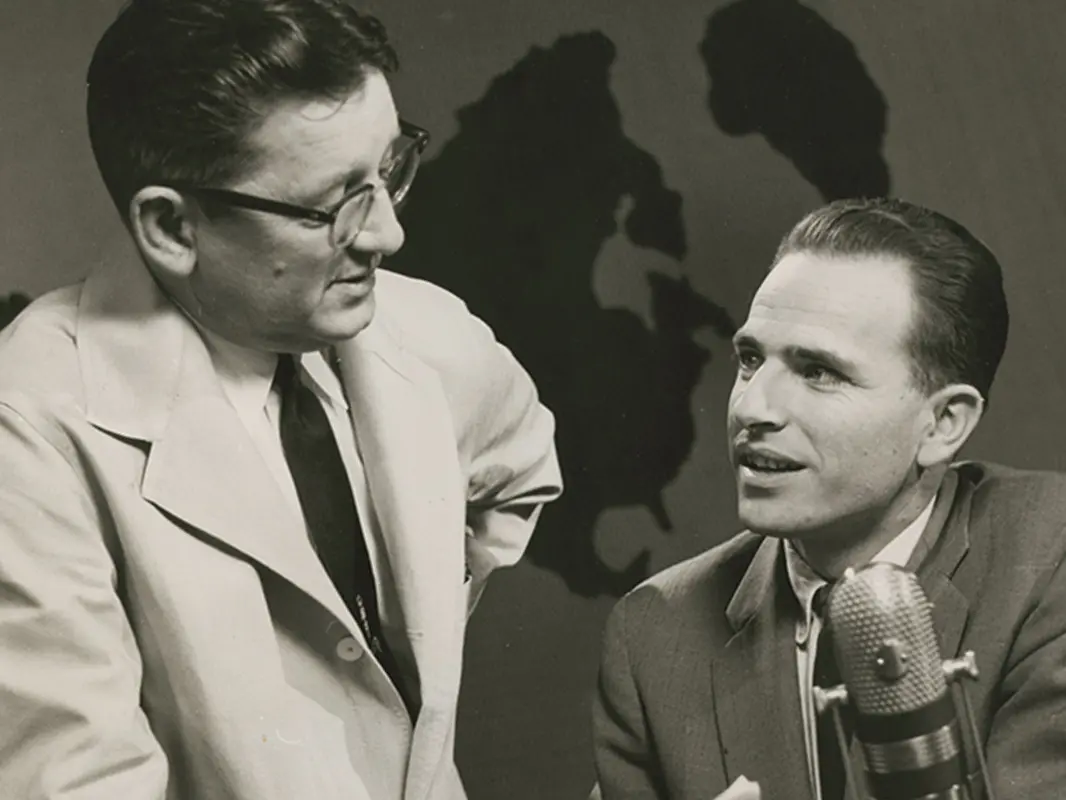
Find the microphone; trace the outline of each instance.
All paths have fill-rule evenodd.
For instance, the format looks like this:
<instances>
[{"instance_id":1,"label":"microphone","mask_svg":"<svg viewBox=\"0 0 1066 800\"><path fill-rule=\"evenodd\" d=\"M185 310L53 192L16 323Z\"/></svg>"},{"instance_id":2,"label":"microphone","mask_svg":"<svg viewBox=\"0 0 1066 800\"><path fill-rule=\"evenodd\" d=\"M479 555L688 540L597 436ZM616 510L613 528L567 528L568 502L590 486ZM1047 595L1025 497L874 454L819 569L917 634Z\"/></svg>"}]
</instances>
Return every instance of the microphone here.
<instances>
[{"instance_id":1,"label":"microphone","mask_svg":"<svg viewBox=\"0 0 1066 800\"><path fill-rule=\"evenodd\" d=\"M964 660L945 662L941 659L929 602L913 574L891 564L873 563L857 571L849 569L831 592L828 603L828 619L833 631L834 650L846 692L837 695L837 704L848 702L865 761L865 776L870 798L885 800L972 800L956 712L948 681L965 672L976 678L976 666L971 653Z\"/></svg>"}]
</instances>

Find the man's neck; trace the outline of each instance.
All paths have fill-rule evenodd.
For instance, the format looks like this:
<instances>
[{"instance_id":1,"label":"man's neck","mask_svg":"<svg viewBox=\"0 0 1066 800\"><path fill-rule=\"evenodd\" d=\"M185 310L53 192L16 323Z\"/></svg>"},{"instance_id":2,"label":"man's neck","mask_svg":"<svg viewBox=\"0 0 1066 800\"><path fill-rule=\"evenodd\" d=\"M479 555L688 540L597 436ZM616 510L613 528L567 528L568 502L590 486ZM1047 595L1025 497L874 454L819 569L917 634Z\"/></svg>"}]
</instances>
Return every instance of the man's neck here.
<instances>
[{"instance_id":1,"label":"man's neck","mask_svg":"<svg viewBox=\"0 0 1066 800\"><path fill-rule=\"evenodd\" d=\"M838 579L848 567L857 567L869 562L918 518L934 499L943 480L945 468L941 467L926 471L915 481L907 486L895 497L886 510L874 523L855 521L842 527L840 531L827 536L806 537L794 540L795 547L810 566L827 579Z\"/></svg>"}]
</instances>

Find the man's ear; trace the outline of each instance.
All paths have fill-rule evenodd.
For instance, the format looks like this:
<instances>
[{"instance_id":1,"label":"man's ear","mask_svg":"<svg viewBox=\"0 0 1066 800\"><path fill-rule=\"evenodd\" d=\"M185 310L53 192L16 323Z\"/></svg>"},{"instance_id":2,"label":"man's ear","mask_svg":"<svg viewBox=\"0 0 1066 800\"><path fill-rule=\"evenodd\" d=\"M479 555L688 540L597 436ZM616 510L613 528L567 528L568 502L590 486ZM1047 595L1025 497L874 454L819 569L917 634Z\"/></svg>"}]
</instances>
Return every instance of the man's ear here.
<instances>
[{"instance_id":1,"label":"man's ear","mask_svg":"<svg viewBox=\"0 0 1066 800\"><path fill-rule=\"evenodd\" d=\"M164 273L159 277L187 278L195 268L197 259L195 209L180 193L168 187L148 186L139 190L131 199L129 211L132 234L137 245L153 269Z\"/></svg>"},{"instance_id":2,"label":"man's ear","mask_svg":"<svg viewBox=\"0 0 1066 800\"><path fill-rule=\"evenodd\" d=\"M985 404L984 398L976 388L967 384L951 384L933 393L928 400L927 422L917 455L918 465L927 468L950 462L967 441L981 418Z\"/></svg>"}]
</instances>

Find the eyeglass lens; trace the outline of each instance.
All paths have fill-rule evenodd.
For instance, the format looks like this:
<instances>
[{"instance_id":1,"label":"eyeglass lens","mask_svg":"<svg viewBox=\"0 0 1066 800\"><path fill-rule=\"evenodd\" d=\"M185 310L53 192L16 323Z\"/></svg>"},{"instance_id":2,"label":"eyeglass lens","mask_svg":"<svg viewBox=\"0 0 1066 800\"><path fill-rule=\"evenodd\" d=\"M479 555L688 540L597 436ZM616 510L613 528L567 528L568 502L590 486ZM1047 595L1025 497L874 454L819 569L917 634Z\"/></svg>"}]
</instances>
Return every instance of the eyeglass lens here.
<instances>
[{"instance_id":1,"label":"eyeglass lens","mask_svg":"<svg viewBox=\"0 0 1066 800\"><path fill-rule=\"evenodd\" d=\"M333 245L339 248L349 246L362 230L365 225L377 193L372 189L368 188L355 195L338 210L332 230ZM420 160L419 148L412 142L406 145L384 178L384 188L388 194L393 206L397 210L405 200L418 168Z\"/></svg>"}]
</instances>

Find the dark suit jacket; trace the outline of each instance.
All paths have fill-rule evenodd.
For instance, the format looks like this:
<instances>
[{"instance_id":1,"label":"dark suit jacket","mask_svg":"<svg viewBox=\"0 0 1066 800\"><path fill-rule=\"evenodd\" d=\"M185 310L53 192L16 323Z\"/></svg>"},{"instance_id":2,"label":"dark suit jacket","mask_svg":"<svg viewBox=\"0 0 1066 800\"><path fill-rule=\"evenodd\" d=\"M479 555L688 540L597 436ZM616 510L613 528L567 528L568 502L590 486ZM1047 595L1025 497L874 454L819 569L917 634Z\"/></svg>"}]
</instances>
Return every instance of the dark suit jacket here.
<instances>
[{"instance_id":1,"label":"dark suit jacket","mask_svg":"<svg viewBox=\"0 0 1066 800\"><path fill-rule=\"evenodd\" d=\"M603 799L656 798L711 800L741 774L761 784L763 800L810 800L794 648L795 623L800 610L787 584L780 541L744 532L720 546L669 569L636 588L617 605L609 618L594 712L595 757ZM1066 796L1066 540L1066 475L1020 471L968 462L950 471L911 564L931 602L944 659L974 649L982 675L970 688L980 738L999 798L1060 798ZM857 742L851 754L854 765L860 750Z\"/></svg>"}]
</instances>

